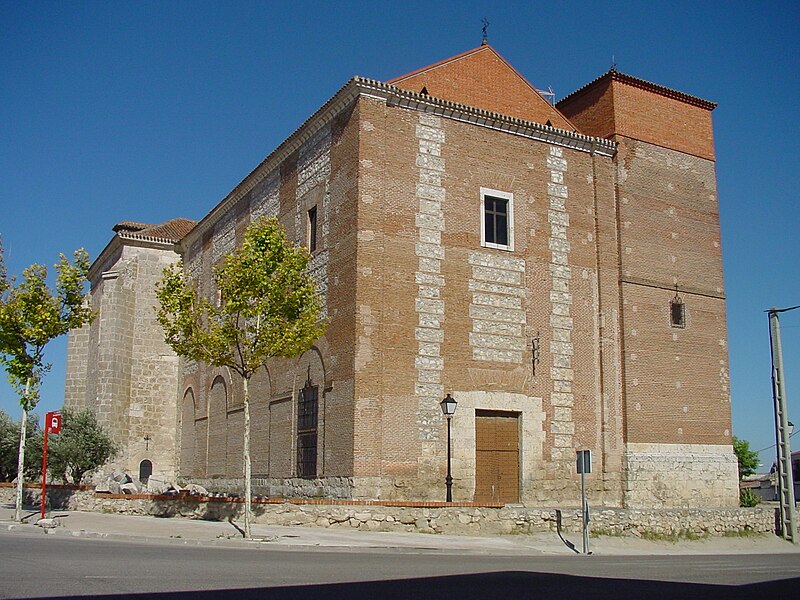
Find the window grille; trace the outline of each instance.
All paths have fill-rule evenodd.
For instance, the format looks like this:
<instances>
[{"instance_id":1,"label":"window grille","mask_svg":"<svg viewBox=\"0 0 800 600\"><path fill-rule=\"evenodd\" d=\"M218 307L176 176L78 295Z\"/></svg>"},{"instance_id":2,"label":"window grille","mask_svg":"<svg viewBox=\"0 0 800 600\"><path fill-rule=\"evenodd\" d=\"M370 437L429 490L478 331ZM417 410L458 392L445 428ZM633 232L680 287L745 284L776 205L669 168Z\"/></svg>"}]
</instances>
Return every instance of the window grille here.
<instances>
[{"instance_id":1,"label":"window grille","mask_svg":"<svg viewBox=\"0 0 800 600\"><path fill-rule=\"evenodd\" d=\"M317 439L318 409L318 386L313 385L310 378L310 370L305 386L300 391L298 398L297 423L297 466L298 476L311 478L316 477Z\"/></svg>"}]
</instances>

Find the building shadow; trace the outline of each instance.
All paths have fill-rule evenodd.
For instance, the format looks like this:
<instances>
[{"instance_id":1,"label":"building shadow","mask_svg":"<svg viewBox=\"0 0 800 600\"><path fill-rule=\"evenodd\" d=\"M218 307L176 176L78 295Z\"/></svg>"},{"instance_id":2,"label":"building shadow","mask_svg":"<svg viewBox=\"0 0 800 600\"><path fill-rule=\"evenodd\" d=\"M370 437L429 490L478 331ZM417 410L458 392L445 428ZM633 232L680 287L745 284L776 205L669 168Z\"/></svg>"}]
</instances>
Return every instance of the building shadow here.
<instances>
[{"instance_id":1,"label":"building shadow","mask_svg":"<svg viewBox=\"0 0 800 600\"><path fill-rule=\"evenodd\" d=\"M93 595L92 599L153 598L164 600L253 600L257 599L278 600L318 600L347 598L384 600L403 599L494 600L536 598L579 598L583 600L631 599L644 600L676 599L731 600L772 597L777 598L795 597L800 586L800 577L745 585L716 585L661 581L602 578L531 572L511 571L396 580L274 587L136 594Z\"/></svg>"}]
</instances>

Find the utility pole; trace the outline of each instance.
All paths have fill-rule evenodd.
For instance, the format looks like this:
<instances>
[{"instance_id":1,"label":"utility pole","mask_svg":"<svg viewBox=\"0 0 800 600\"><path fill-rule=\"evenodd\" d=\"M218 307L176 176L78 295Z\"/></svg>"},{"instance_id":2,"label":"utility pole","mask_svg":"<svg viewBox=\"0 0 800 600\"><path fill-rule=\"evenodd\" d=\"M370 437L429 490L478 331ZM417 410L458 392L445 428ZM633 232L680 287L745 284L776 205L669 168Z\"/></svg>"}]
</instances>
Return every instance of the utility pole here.
<instances>
[{"instance_id":1,"label":"utility pole","mask_svg":"<svg viewBox=\"0 0 800 600\"><path fill-rule=\"evenodd\" d=\"M774 307L768 310L769 318L772 366L772 382L774 405L777 454L777 473L778 493L780 505L780 523L782 537L794 544L798 543L797 519L796 514L793 475L792 470L785 383L778 313L794 310L800 307L796 306L790 308L778 309Z\"/></svg>"}]
</instances>

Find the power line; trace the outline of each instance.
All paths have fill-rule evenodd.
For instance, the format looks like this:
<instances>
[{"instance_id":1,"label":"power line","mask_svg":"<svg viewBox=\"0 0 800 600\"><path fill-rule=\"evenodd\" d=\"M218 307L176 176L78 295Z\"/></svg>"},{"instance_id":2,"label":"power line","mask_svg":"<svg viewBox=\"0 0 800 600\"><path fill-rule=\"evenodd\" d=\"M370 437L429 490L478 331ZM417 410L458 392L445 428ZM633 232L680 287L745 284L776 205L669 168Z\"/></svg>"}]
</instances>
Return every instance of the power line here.
<instances>
[{"instance_id":1,"label":"power line","mask_svg":"<svg viewBox=\"0 0 800 600\"><path fill-rule=\"evenodd\" d=\"M773 444L760 450L757 450L756 453L759 453L776 447L776 444ZM789 435L789 440L793 437L798 433L800 433L800 430L798 430Z\"/></svg>"}]
</instances>

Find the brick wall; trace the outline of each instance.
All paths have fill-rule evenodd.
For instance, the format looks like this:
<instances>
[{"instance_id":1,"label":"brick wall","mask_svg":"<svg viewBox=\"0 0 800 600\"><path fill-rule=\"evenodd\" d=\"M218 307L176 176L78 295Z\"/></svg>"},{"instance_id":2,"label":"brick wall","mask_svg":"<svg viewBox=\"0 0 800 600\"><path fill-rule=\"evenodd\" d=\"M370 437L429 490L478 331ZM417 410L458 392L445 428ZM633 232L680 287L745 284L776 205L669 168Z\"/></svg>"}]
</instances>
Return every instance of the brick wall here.
<instances>
[{"instance_id":1,"label":"brick wall","mask_svg":"<svg viewBox=\"0 0 800 600\"><path fill-rule=\"evenodd\" d=\"M357 366L356 386L357 410L356 475L370 475L372 490L384 498L442 498L446 444L445 425L438 403L447 391L464 401L451 422L457 451L454 494L458 500L471 500L474 488L474 410L503 409L521 413L523 424L523 499L529 503L578 498L578 481L574 473L574 447L592 448L603 467L589 482L607 504L621 503L622 442L619 329L613 325L618 312L617 242L611 160L441 118L387 106L378 100L360 101L362 119L361 202L359 212ZM514 252L481 247L481 187L514 194ZM532 341L535 336L542 352L535 376L532 367ZM601 295L608 306L608 324L600 328ZM599 346L603 347L604 378L600 376Z\"/></svg>"},{"instance_id":2,"label":"brick wall","mask_svg":"<svg viewBox=\"0 0 800 600\"><path fill-rule=\"evenodd\" d=\"M615 72L610 72L558 103L557 108L572 121L583 134L609 138L612 133L675 150L712 161L715 160L711 114L715 104Z\"/></svg>"},{"instance_id":3,"label":"brick wall","mask_svg":"<svg viewBox=\"0 0 800 600\"><path fill-rule=\"evenodd\" d=\"M551 105L514 69L491 46L486 45L419 71L395 79L389 82L408 91L420 92L424 87L431 96L542 124L551 123L554 127L574 131L573 125Z\"/></svg>"}]
</instances>

